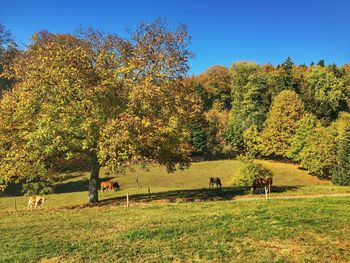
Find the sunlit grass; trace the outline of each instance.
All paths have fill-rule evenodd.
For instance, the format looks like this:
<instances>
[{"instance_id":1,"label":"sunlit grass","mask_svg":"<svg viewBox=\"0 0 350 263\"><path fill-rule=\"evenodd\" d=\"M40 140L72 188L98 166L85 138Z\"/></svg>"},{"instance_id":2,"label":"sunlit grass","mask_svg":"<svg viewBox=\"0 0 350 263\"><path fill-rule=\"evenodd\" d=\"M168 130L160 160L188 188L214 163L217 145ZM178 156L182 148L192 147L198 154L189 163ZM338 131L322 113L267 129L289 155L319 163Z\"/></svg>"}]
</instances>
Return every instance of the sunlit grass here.
<instances>
[{"instance_id":1,"label":"sunlit grass","mask_svg":"<svg viewBox=\"0 0 350 263\"><path fill-rule=\"evenodd\" d=\"M127 208L120 206L107 206L78 209L41 210L33 212L2 212L0 222L0 254L1 262L36 262L41 259L59 260L59 262L163 262L187 260L191 261L258 262L346 262L350 260L350 198L319 198L315 199L252 201L248 202L238 201L196 202L177 204L152 204L145 206L134 206Z\"/></svg>"},{"instance_id":2,"label":"sunlit grass","mask_svg":"<svg viewBox=\"0 0 350 263\"><path fill-rule=\"evenodd\" d=\"M137 198L137 203L142 202L143 196L147 196L149 187L152 194L163 193L160 197L154 199L161 201L192 201L199 199L203 201L203 196L217 194L218 198L213 197L209 200L226 199L232 199L236 197L252 197L248 188L232 188L231 183L234 177L238 175L242 164L236 160L224 160L220 161L212 161L193 163L189 169L169 174L161 167L151 167L149 172L144 171L137 167L134 172L129 172L125 175L118 175L112 179L117 180L121 186L121 190L116 192L99 192L100 201L113 198L121 198L124 203L126 194L129 193L131 202L135 202L134 195L144 195ZM272 161L261 161L264 165L272 170L274 175L274 191L270 197L298 195L329 194L340 193L350 193L350 187L333 186L330 181L323 181L314 176L309 175L305 170L298 169L297 165ZM53 208L87 203L88 173L78 173L64 181L57 183L56 188L57 194L48 195L44 208ZM13 211L15 208L15 201L18 210L25 209L27 204L27 197L4 197L0 199L0 207L1 211ZM209 178L215 176L220 177L225 188L223 192L207 192L209 182ZM139 180L141 184L141 188L137 188L135 180L135 174L139 174ZM106 176L103 168L101 174L102 179ZM189 192L193 189L193 193Z\"/></svg>"}]
</instances>

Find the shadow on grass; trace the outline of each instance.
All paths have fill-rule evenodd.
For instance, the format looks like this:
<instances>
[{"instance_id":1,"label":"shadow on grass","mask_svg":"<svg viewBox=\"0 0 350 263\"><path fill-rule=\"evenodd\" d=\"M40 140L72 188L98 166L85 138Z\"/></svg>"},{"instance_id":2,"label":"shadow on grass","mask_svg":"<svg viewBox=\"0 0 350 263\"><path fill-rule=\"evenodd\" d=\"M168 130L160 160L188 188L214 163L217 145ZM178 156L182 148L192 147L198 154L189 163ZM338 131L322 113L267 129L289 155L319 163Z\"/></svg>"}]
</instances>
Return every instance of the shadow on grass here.
<instances>
[{"instance_id":1,"label":"shadow on grass","mask_svg":"<svg viewBox=\"0 0 350 263\"><path fill-rule=\"evenodd\" d=\"M147 194L149 193L141 194L130 195L130 203L149 203L153 202L166 203L176 203L193 202L210 201L231 200L238 196L246 195L250 193L250 187L226 187L224 188L203 188L197 189L179 190L175 190L155 193ZM97 204L93 206L100 206L117 204L121 204L126 202L126 196L116 197L102 200ZM271 193L281 193L281 192L297 190L301 186L274 186ZM72 206L71 208L77 208L86 207L91 205ZM259 196L259 194L255 194L254 196Z\"/></svg>"},{"instance_id":2,"label":"shadow on grass","mask_svg":"<svg viewBox=\"0 0 350 263\"><path fill-rule=\"evenodd\" d=\"M82 179L84 180L80 180L68 182L57 184L55 186L55 193L70 193L75 192L88 191L89 187L89 180L87 179ZM107 181L114 178L115 177L107 177L99 180L101 181L99 182L106 181Z\"/></svg>"}]
</instances>

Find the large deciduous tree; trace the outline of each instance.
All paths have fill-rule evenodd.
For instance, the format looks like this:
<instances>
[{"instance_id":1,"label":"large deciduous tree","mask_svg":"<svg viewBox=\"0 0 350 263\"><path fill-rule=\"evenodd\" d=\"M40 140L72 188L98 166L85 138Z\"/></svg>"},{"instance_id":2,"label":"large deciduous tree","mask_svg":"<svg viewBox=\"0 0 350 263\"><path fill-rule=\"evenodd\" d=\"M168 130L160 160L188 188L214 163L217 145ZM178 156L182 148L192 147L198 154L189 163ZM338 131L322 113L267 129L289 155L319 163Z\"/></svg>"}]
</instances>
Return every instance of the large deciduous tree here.
<instances>
[{"instance_id":1,"label":"large deciduous tree","mask_svg":"<svg viewBox=\"0 0 350 263\"><path fill-rule=\"evenodd\" d=\"M34 35L33 40L26 51L17 58L8 74L16 77L16 83L12 91L6 93L0 105L0 114L7 117L0 120L0 169L7 179L20 179L34 173L49 174L56 161L63 158L70 159L84 157L90 159L91 173L89 184L89 203L98 202L98 177L101 164L111 171L121 171L128 165L140 162L144 164L157 163L166 166L169 171L189 165L190 146L188 142L188 125L200 110L195 93L182 84L182 78L189 68L187 62L191 55L187 48L190 39L185 26L180 26L173 32L168 30L162 20L151 23L142 23L129 39L122 39L115 35L85 29L76 35L41 32Z\"/></svg>"},{"instance_id":2,"label":"large deciduous tree","mask_svg":"<svg viewBox=\"0 0 350 263\"><path fill-rule=\"evenodd\" d=\"M266 120L261 134L262 150L262 154L266 156L280 157L285 158L290 147L292 139L298 126L298 121L302 118L304 111L304 106L298 95L293 91L285 90L275 97L272 104Z\"/></svg>"}]
</instances>

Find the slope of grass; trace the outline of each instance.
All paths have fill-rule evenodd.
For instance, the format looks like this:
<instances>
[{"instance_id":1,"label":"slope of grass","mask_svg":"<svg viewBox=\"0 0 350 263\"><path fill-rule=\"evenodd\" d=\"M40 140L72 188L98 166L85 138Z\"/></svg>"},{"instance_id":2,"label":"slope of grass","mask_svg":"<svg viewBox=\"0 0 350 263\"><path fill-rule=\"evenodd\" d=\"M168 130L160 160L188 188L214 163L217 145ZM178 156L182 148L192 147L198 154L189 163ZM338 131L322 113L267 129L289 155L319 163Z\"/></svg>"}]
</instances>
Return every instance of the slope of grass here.
<instances>
[{"instance_id":1,"label":"slope of grass","mask_svg":"<svg viewBox=\"0 0 350 263\"><path fill-rule=\"evenodd\" d=\"M129 208L118 206L107 206L79 209L44 209L36 211L8 212L0 212L0 262L35 262L46 259L52 262L148 262L194 261L241 262L350 262L350 198L320 198L313 199L253 201L248 202L232 201L197 202L176 204L134 206Z\"/></svg>"},{"instance_id":2,"label":"slope of grass","mask_svg":"<svg viewBox=\"0 0 350 263\"><path fill-rule=\"evenodd\" d=\"M157 201L160 202L174 202L220 200L231 200L237 196L244 196L251 197L249 188L235 187L229 186L232 179L239 174L241 163L236 160L223 160L221 161L212 161L193 163L189 169L184 171L178 171L169 175L163 167L151 167L148 172L136 167L134 171L129 172L125 175L119 175L112 179L117 180L121 186L121 191L111 193L107 192L100 193L100 200L115 199L116 202L125 201L125 196L128 191L131 196L131 202ZM309 175L305 170L298 169L297 165L272 161L260 161L267 167L273 171L274 175L274 187L271 197L278 196L324 194L343 193L350 193L350 187L333 186L329 181L321 181L317 177ZM86 203L87 199L88 179L89 173L79 173L72 175L68 175L64 181L57 183L56 188L56 194L46 196L47 201L43 206L47 208L55 208ZM0 210L5 211L10 211L14 210L16 200L17 210L25 209L27 200L27 197L7 197L5 198L0 198ZM215 176L220 177L225 187L223 191L208 191L209 178ZM139 175L139 180L141 184L141 188L136 188L135 178L135 174ZM103 168L101 174L102 179L106 178ZM150 199L148 195L148 188L150 188L152 195Z\"/></svg>"}]
</instances>

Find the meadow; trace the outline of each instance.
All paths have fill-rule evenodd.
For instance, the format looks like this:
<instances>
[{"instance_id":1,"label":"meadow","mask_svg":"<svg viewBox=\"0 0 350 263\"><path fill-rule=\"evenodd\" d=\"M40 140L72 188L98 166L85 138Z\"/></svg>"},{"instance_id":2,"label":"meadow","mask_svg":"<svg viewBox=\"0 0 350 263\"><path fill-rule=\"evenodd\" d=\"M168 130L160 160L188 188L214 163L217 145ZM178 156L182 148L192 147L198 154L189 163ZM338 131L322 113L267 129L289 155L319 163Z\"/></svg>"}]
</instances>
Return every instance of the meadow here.
<instances>
[{"instance_id":1,"label":"meadow","mask_svg":"<svg viewBox=\"0 0 350 263\"><path fill-rule=\"evenodd\" d=\"M163 168L153 167L147 172L137 167L125 175L120 175L115 178L121 185L121 190L116 192L100 192L101 202L96 206L86 205L87 197L87 173L62 174L63 181L57 182L56 189L58 193L46 196L47 200L42 209L29 211L25 209L27 197L0 197L0 262L169 262L311 262L345 262L350 260L350 229L349 225L350 199L343 197L324 197L281 200L277 199L283 197L343 193L350 193L350 187L339 187L310 175L304 170L298 169L297 165L272 161L261 161L274 172L274 188L269 200L264 200L262 194L251 195L248 188L231 186L231 181L238 175L241 162L234 160L225 160L194 163L188 170L167 174ZM222 178L224 189L208 189L208 179L211 175ZM130 195L131 205L126 209L125 202L125 195L128 191ZM135 174L139 175L140 188L136 187ZM13 211L15 199L18 211ZM101 178L107 178L102 170Z\"/></svg>"},{"instance_id":2,"label":"meadow","mask_svg":"<svg viewBox=\"0 0 350 263\"><path fill-rule=\"evenodd\" d=\"M350 207L350 198L318 198L312 199L254 201L227 201L197 202L170 204L152 204L127 208L113 205L78 209L44 209L37 211L6 212L1 214L1 230L0 248L1 262L172 262L348 262L350 258L350 227L349 223Z\"/></svg>"}]
</instances>

